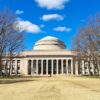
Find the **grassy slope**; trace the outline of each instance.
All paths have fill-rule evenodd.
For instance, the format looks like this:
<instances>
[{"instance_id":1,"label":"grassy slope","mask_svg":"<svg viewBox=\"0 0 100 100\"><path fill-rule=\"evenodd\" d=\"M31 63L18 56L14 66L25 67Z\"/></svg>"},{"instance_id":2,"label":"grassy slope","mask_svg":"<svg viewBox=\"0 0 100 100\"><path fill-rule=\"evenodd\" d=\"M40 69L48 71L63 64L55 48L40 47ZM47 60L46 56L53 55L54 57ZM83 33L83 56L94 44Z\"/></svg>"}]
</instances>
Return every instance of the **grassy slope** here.
<instances>
[{"instance_id":1,"label":"grassy slope","mask_svg":"<svg viewBox=\"0 0 100 100\"><path fill-rule=\"evenodd\" d=\"M33 81L25 82L10 84L1 84L0 87L0 100L100 100L100 80L96 79L76 77L55 77L49 78L49 77L47 78L34 78L32 79L36 81Z\"/></svg>"}]
</instances>

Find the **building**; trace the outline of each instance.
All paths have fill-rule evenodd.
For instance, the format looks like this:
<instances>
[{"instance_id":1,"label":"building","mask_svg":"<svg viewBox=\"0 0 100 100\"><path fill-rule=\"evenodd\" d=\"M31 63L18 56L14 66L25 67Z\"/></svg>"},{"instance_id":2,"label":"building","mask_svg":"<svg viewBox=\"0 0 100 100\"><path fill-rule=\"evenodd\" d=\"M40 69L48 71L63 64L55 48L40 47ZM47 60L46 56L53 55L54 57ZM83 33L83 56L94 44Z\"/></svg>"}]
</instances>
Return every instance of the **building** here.
<instances>
[{"instance_id":1,"label":"building","mask_svg":"<svg viewBox=\"0 0 100 100\"><path fill-rule=\"evenodd\" d=\"M7 62L7 69L6 71L4 66L3 74L4 73L8 73L10 72L11 75L19 74L20 75L30 75L34 76L43 75L60 75L58 74L65 75L88 75L89 73L87 69L82 64L81 68L79 68L78 63L79 62L75 60L76 54L75 52L68 50L67 50L65 45L62 41L55 37L50 36L46 36L48 37L45 37L36 42L33 48L33 50L28 51L24 51L19 54L19 56L15 57L11 62L11 67L10 71L9 71L10 61ZM3 64L5 67L6 62L4 59Z\"/></svg>"}]
</instances>

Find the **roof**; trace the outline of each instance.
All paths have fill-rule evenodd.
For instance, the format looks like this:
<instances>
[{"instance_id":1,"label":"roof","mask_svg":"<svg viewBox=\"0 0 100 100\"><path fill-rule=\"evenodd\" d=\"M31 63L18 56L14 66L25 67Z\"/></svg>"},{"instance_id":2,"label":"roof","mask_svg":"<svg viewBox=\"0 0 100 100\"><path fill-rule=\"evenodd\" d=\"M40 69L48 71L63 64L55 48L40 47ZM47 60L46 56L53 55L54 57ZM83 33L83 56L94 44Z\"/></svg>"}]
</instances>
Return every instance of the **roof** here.
<instances>
[{"instance_id":1,"label":"roof","mask_svg":"<svg viewBox=\"0 0 100 100\"><path fill-rule=\"evenodd\" d=\"M49 36L45 37L36 42L33 48L33 50L51 50L49 51L54 50L61 50L66 48L65 44L63 43L65 42L63 42L57 38L52 36Z\"/></svg>"},{"instance_id":2,"label":"roof","mask_svg":"<svg viewBox=\"0 0 100 100\"><path fill-rule=\"evenodd\" d=\"M47 36L39 40L40 41L51 40L60 40L58 38L51 36Z\"/></svg>"}]
</instances>

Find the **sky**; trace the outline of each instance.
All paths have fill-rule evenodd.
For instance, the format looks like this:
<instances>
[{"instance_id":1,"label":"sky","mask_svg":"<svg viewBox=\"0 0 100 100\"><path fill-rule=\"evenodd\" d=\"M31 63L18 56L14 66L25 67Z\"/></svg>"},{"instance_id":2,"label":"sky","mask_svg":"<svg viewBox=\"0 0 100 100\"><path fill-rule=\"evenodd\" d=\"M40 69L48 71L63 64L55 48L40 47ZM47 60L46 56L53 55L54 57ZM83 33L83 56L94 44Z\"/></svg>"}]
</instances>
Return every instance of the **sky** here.
<instances>
[{"instance_id":1,"label":"sky","mask_svg":"<svg viewBox=\"0 0 100 100\"><path fill-rule=\"evenodd\" d=\"M25 48L25 49L30 50L31 50L35 43L37 41L42 38L46 36L53 36L58 38L64 42L67 47L67 49L71 49L72 41L73 43L73 38L78 32L79 27L80 27L86 24L88 16L95 16L97 12L98 14L100 11L100 0L0 0L0 11L2 11L5 9L9 9L13 11L17 16L16 22L19 24L15 27L20 31L24 31L25 37L25 42L24 40Z\"/></svg>"}]
</instances>

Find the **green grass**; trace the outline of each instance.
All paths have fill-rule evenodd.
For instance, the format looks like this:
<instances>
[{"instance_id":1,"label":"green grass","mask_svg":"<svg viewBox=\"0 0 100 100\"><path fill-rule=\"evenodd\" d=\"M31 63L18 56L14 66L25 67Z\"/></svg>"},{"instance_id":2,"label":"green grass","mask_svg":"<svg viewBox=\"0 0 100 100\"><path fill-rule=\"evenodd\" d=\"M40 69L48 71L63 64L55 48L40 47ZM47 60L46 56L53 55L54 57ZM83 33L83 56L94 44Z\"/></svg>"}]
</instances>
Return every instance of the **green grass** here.
<instances>
[{"instance_id":1,"label":"green grass","mask_svg":"<svg viewBox=\"0 0 100 100\"><path fill-rule=\"evenodd\" d=\"M0 79L13 79L19 78L23 77L19 75L15 75L13 76L0 76Z\"/></svg>"}]
</instances>

